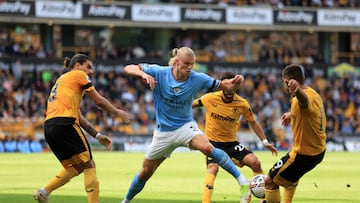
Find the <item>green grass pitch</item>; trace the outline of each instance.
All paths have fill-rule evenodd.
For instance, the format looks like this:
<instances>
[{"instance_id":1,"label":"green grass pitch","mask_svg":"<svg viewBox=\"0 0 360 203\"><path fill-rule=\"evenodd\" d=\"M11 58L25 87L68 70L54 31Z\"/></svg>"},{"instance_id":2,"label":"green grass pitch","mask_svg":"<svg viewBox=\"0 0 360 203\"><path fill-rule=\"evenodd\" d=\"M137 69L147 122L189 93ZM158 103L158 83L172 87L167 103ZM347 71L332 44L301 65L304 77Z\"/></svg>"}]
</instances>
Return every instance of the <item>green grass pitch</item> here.
<instances>
[{"instance_id":1,"label":"green grass pitch","mask_svg":"<svg viewBox=\"0 0 360 203\"><path fill-rule=\"evenodd\" d=\"M304 176L297 189L293 203L341 203L360 202L360 174L360 153L328 152L323 162L315 169ZM204 156L198 152L174 152L171 158L166 160L148 182L142 192L137 195L133 203L180 203L201 202L202 188L203 179L206 172ZM42 186L59 171L60 165L52 153L30 154L4 154L0 155L0 203L28 203L35 202L32 197L33 191ZM97 172L100 183L100 203L120 203L134 175L140 167L145 153L104 152L96 151L93 153L97 166ZM53 192L50 199L52 203L86 203L87 199L83 186L83 176L80 175L64 186ZM221 169L215 183L213 198L213 203L238 202L239 190L236 181L228 174ZM263 169L267 171L277 159L286 153L282 150L278 157L272 156L270 152L255 152L262 162ZM250 178L253 173L246 167L241 169L241 172ZM260 202L254 196L251 203Z\"/></svg>"}]
</instances>

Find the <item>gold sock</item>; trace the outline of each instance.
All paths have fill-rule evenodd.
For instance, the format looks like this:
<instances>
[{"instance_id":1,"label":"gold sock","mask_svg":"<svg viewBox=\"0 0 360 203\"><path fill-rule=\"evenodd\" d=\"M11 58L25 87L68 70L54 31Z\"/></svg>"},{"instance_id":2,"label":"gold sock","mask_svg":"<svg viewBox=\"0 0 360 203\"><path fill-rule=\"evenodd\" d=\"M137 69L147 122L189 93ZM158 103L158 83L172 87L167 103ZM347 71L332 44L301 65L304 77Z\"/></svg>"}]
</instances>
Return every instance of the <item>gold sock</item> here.
<instances>
[{"instance_id":1,"label":"gold sock","mask_svg":"<svg viewBox=\"0 0 360 203\"><path fill-rule=\"evenodd\" d=\"M68 169L62 168L58 173L58 174L49 181L44 188L48 193L49 194L54 190L62 186L68 182L74 177L78 175L78 172L72 167L66 168Z\"/></svg>"},{"instance_id":2,"label":"gold sock","mask_svg":"<svg viewBox=\"0 0 360 203\"><path fill-rule=\"evenodd\" d=\"M266 203L280 203L280 191L279 189L273 190L267 190L266 188L265 193L265 195Z\"/></svg>"},{"instance_id":3,"label":"gold sock","mask_svg":"<svg viewBox=\"0 0 360 203\"><path fill-rule=\"evenodd\" d=\"M284 199L283 203L291 203L295 192L296 190L296 186L291 186L284 188Z\"/></svg>"},{"instance_id":4,"label":"gold sock","mask_svg":"<svg viewBox=\"0 0 360 203\"><path fill-rule=\"evenodd\" d=\"M96 175L96 169L94 168L84 169L84 182L85 190L87 193L88 199L88 203L98 203L99 201L99 182Z\"/></svg>"},{"instance_id":5,"label":"gold sock","mask_svg":"<svg viewBox=\"0 0 360 203\"><path fill-rule=\"evenodd\" d=\"M208 173L205 178L204 185L203 194L202 203L210 203L211 201L213 191L214 187L215 175Z\"/></svg>"}]
</instances>

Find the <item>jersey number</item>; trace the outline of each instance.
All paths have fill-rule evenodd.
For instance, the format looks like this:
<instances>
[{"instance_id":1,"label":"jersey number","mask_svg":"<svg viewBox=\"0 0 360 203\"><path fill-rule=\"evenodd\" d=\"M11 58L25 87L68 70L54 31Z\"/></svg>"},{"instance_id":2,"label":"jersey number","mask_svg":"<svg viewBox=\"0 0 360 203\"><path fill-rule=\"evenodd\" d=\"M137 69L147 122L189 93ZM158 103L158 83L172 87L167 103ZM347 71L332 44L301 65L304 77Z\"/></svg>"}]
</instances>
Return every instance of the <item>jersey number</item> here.
<instances>
[{"instance_id":1,"label":"jersey number","mask_svg":"<svg viewBox=\"0 0 360 203\"><path fill-rule=\"evenodd\" d=\"M244 145L240 144L237 145L233 148L238 151L243 151L245 147Z\"/></svg>"},{"instance_id":2,"label":"jersey number","mask_svg":"<svg viewBox=\"0 0 360 203\"><path fill-rule=\"evenodd\" d=\"M57 91L58 83L55 83L50 93L48 100L48 102L50 102L54 101L56 94L57 96Z\"/></svg>"}]
</instances>

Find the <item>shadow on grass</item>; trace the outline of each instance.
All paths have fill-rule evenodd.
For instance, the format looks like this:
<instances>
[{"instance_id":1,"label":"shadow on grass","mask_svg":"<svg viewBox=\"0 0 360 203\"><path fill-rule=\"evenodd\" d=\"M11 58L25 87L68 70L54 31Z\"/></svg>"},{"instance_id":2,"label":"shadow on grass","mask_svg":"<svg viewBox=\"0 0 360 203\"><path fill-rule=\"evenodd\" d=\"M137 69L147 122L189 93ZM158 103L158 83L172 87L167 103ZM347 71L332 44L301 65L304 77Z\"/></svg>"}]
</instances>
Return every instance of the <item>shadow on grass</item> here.
<instances>
[{"instance_id":1,"label":"shadow on grass","mask_svg":"<svg viewBox=\"0 0 360 203\"><path fill-rule=\"evenodd\" d=\"M323 203L352 203L350 202L354 203L358 201L351 199L343 199L339 198L335 199L329 199L323 198L319 199L309 198L303 198L300 200L296 200L296 197L294 201L295 203L297 202L301 203L304 202L318 203L316 202Z\"/></svg>"},{"instance_id":2,"label":"shadow on grass","mask_svg":"<svg viewBox=\"0 0 360 203\"><path fill-rule=\"evenodd\" d=\"M30 195L24 194L0 194L0 202L3 203L32 203L32 202L36 203L31 194ZM55 195L50 197L50 203L87 203L87 199L86 196L71 196ZM133 200L133 203L189 203L200 202L200 200L175 200L163 199L162 200L160 196L158 199L148 199L138 198ZM306 202L310 202L314 203L318 202L325 203L323 202L330 203L341 203L354 202L350 199L321 199L307 198L305 199L295 199L294 202L300 202L298 203ZM100 203L120 203L122 199L113 197L101 197ZM214 203L227 203L230 201L225 199L221 200L214 201ZM259 199L252 199L251 203L259 202Z\"/></svg>"},{"instance_id":3,"label":"shadow on grass","mask_svg":"<svg viewBox=\"0 0 360 203\"><path fill-rule=\"evenodd\" d=\"M1 194L0 197L0 203L35 203L38 202L34 200L32 194L26 195L28 194ZM57 194L50 197L49 202L54 203L87 203L87 197L85 196L69 196L59 195ZM139 198L132 201L135 203L186 203L190 203L199 202L199 200L175 200L161 199L161 197L158 198L160 199L141 199ZM100 199L100 203L119 203L122 201L121 197L117 198L115 197L101 197ZM220 202L215 202L218 203L225 203L225 201L218 201Z\"/></svg>"}]
</instances>

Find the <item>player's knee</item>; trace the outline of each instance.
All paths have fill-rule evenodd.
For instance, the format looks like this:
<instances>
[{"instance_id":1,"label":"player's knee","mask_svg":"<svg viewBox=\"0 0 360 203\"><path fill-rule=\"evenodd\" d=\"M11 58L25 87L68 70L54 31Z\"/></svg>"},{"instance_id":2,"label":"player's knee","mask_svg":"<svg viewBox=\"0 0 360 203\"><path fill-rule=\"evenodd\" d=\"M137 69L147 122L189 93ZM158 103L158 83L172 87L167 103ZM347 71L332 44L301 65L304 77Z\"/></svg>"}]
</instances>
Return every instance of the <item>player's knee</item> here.
<instances>
[{"instance_id":1,"label":"player's knee","mask_svg":"<svg viewBox=\"0 0 360 203\"><path fill-rule=\"evenodd\" d=\"M280 185L284 187L284 188L288 188L291 189L292 188L296 188L298 184L298 182L285 182Z\"/></svg>"},{"instance_id":2,"label":"player's knee","mask_svg":"<svg viewBox=\"0 0 360 203\"><path fill-rule=\"evenodd\" d=\"M153 168L146 167L142 168L138 176L138 178L142 181L146 181L152 176L156 169L157 168Z\"/></svg>"},{"instance_id":3,"label":"player's knee","mask_svg":"<svg viewBox=\"0 0 360 203\"><path fill-rule=\"evenodd\" d=\"M250 164L250 168L256 173L258 174L263 173L261 166L261 162L257 159Z\"/></svg>"},{"instance_id":4,"label":"player's knee","mask_svg":"<svg viewBox=\"0 0 360 203\"><path fill-rule=\"evenodd\" d=\"M294 185L289 185L285 187L284 186L284 190L286 190L291 191L296 189L297 185L297 183L292 184Z\"/></svg>"},{"instance_id":5,"label":"player's knee","mask_svg":"<svg viewBox=\"0 0 360 203\"><path fill-rule=\"evenodd\" d=\"M95 168L95 162L92 160L91 160L87 162L74 165L73 166L77 171L79 174L83 172L84 172L84 170L92 168Z\"/></svg>"},{"instance_id":6,"label":"player's knee","mask_svg":"<svg viewBox=\"0 0 360 203\"><path fill-rule=\"evenodd\" d=\"M279 188L279 186L273 182L273 180L267 175L265 178L265 189L270 190L275 190Z\"/></svg>"},{"instance_id":7,"label":"player's knee","mask_svg":"<svg viewBox=\"0 0 360 203\"><path fill-rule=\"evenodd\" d=\"M212 153L214 149L214 147L209 143L207 144L205 144L199 147L199 150L207 156L211 157Z\"/></svg>"},{"instance_id":8,"label":"player's knee","mask_svg":"<svg viewBox=\"0 0 360 203\"><path fill-rule=\"evenodd\" d=\"M217 174L219 170L219 166L216 164L212 163L208 165L208 172L215 175Z\"/></svg>"}]
</instances>

